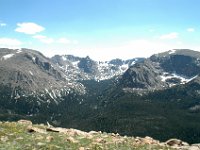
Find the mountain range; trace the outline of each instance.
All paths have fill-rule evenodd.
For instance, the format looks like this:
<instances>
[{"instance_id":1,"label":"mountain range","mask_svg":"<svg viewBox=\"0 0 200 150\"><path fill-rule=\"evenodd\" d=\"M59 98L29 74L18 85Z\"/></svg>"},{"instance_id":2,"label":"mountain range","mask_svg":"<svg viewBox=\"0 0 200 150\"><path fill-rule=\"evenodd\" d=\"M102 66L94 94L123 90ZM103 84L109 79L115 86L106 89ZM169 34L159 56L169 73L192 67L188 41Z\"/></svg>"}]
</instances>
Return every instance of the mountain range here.
<instances>
[{"instance_id":1,"label":"mountain range","mask_svg":"<svg viewBox=\"0 0 200 150\"><path fill-rule=\"evenodd\" d=\"M198 142L200 139L200 76L200 52L187 49L176 49L153 55L148 58L135 58L127 60L115 59L103 62L93 60L89 57L82 58L71 55L56 55L51 58L46 57L38 51L27 49L12 49L0 48L0 119L14 121L22 118L31 120L36 123L44 123L47 121L56 126L71 127L87 131L94 130L99 130L109 132L116 132L125 135L151 136L162 141L174 137L179 138L190 143Z\"/></svg>"}]
</instances>

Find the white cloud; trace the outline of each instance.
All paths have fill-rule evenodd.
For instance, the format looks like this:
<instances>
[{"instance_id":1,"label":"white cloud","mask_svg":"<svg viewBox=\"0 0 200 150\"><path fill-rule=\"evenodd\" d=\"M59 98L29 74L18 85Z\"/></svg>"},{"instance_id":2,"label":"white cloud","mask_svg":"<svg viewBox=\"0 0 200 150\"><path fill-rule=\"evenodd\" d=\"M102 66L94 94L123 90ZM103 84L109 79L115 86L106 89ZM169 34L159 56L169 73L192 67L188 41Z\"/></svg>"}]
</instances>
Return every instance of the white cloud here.
<instances>
[{"instance_id":1,"label":"white cloud","mask_svg":"<svg viewBox=\"0 0 200 150\"><path fill-rule=\"evenodd\" d=\"M5 23L0 23L0 27L4 27L8 24Z\"/></svg>"},{"instance_id":2,"label":"white cloud","mask_svg":"<svg viewBox=\"0 0 200 150\"><path fill-rule=\"evenodd\" d=\"M33 38L38 39L43 39L48 38L46 36L42 35L34 35Z\"/></svg>"},{"instance_id":3,"label":"white cloud","mask_svg":"<svg viewBox=\"0 0 200 150\"><path fill-rule=\"evenodd\" d=\"M176 42L156 40L144 39L137 39L139 40L134 40L122 43L116 44L118 45L108 47L102 46L103 47L97 46L98 47L91 49L94 50L87 53L87 54L93 58L97 60L109 60L114 58L118 58L127 59L138 57L148 57L154 54L170 50L171 49L175 49L184 48L184 45L180 45L180 44Z\"/></svg>"},{"instance_id":4,"label":"white cloud","mask_svg":"<svg viewBox=\"0 0 200 150\"><path fill-rule=\"evenodd\" d=\"M124 55L130 54L137 57L148 57L152 55L153 54L157 53L161 51L165 51L165 50L173 48L174 47L169 44L165 42L151 40L141 39L139 40L133 40L129 42L125 45L121 47L121 50L126 49L127 49Z\"/></svg>"},{"instance_id":5,"label":"white cloud","mask_svg":"<svg viewBox=\"0 0 200 150\"><path fill-rule=\"evenodd\" d=\"M50 44L54 42L54 39L50 38L44 38L46 39L41 39L39 40L43 43Z\"/></svg>"},{"instance_id":6,"label":"white cloud","mask_svg":"<svg viewBox=\"0 0 200 150\"><path fill-rule=\"evenodd\" d=\"M26 22L24 23L18 23L17 25L18 27L14 30L17 32L19 32L27 34L32 34L30 35L38 33L44 30L45 30L45 28L35 23L30 22Z\"/></svg>"},{"instance_id":7,"label":"white cloud","mask_svg":"<svg viewBox=\"0 0 200 150\"><path fill-rule=\"evenodd\" d=\"M8 38L0 38L0 47L5 48L19 48L22 44L22 42L16 39Z\"/></svg>"},{"instance_id":8,"label":"white cloud","mask_svg":"<svg viewBox=\"0 0 200 150\"><path fill-rule=\"evenodd\" d=\"M41 42L46 44L50 44L54 42L54 39L52 38L47 37L43 35L34 35L33 38L37 39Z\"/></svg>"},{"instance_id":9,"label":"white cloud","mask_svg":"<svg viewBox=\"0 0 200 150\"><path fill-rule=\"evenodd\" d=\"M71 40L70 40L66 38L59 38L57 41L57 43L66 44L71 44Z\"/></svg>"},{"instance_id":10,"label":"white cloud","mask_svg":"<svg viewBox=\"0 0 200 150\"><path fill-rule=\"evenodd\" d=\"M97 60L105 61L110 60L115 58L128 59L134 58L137 57L148 57L154 54L166 51L173 49L190 49L199 50L200 52L200 49L199 44L195 45L181 41L174 40L170 40L146 39L134 39L136 40L122 41L103 43L81 43L77 45L73 45L73 44L67 46L62 44L48 45L43 45L43 47L40 47L42 54L43 52L46 56L50 57L56 54L61 54L59 55L68 54L72 54L76 56L84 57L88 55L93 59L99 61ZM39 48L34 48L37 49Z\"/></svg>"},{"instance_id":11,"label":"white cloud","mask_svg":"<svg viewBox=\"0 0 200 150\"><path fill-rule=\"evenodd\" d=\"M69 45L75 44L73 45L78 44L78 41L74 40L70 40L66 38L61 37L63 38L54 39L43 35L33 35L35 36L31 36L36 39L37 39L41 42L47 44L55 43L56 44L69 44L67 45L71 44Z\"/></svg>"},{"instance_id":12,"label":"white cloud","mask_svg":"<svg viewBox=\"0 0 200 150\"><path fill-rule=\"evenodd\" d=\"M194 32L196 30L193 28L188 28L187 31L190 32Z\"/></svg>"},{"instance_id":13,"label":"white cloud","mask_svg":"<svg viewBox=\"0 0 200 150\"><path fill-rule=\"evenodd\" d=\"M78 41L76 40L70 40L66 38L59 38L57 41L57 43L64 44L78 44Z\"/></svg>"},{"instance_id":14,"label":"white cloud","mask_svg":"<svg viewBox=\"0 0 200 150\"><path fill-rule=\"evenodd\" d=\"M178 38L178 33L177 32L173 32L171 33L162 35L161 34L160 39L166 40L164 39L169 40L167 39L171 40L169 39L174 39Z\"/></svg>"}]
</instances>

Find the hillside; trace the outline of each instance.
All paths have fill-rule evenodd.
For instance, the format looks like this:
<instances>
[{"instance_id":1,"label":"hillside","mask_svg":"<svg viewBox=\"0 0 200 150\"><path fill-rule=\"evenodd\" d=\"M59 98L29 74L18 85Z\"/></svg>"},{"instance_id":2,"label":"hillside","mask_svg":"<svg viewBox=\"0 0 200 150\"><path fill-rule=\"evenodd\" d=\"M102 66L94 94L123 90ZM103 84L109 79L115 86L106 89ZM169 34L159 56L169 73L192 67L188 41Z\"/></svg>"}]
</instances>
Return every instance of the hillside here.
<instances>
[{"instance_id":1,"label":"hillside","mask_svg":"<svg viewBox=\"0 0 200 150\"><path fill-rule=\"evenodd\" d=\"M185 150L183 149L197 150L199 145L198 144L190 145L185 142L181 141L177 139L171 139L163 143L150 137L146 137L142 138L138 137L133 137L121 136L118 134L92 131L88 132L84 132L76 129L56 128L50 125L46 126L42 124L38 125L39 124L32 124L32 122L27 120L20 120L17 122L0 122L0 149L3 150L10 149L8 150L34 149L41 150L45 149L49 149L57 150L61 149L82 150L125 150L131 149L140 150L148 149L151 150L165 150L180 149Z\"/></svg>"}]
</instances>

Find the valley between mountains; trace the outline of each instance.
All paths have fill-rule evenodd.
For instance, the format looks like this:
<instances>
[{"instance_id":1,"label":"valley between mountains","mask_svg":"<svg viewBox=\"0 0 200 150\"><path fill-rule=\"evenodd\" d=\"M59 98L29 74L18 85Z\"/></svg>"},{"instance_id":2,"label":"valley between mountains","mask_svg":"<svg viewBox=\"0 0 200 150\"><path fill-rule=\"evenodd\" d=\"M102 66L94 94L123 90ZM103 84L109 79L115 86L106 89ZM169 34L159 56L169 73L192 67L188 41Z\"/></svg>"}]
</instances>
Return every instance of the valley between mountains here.
<instances>
[{"instance_id":1,"label":"valley between mountains","mask_svg":"<svg viewBox=\"0 0 200 150\"><path fill-rule=\"evenodd\" d=\"M99 131L111 133L118 133L124 136L138 136L142 137L149 136L161 141L165 141L171 138L178 138L191 144L200 142L200 52L187 49L176 49L153 55L148 58L133 58L128 60L114 59L110 61L101 62L93 60L89 57L82 58L71 55L56 55L50 59L46 57L38 51L27 49L12 49L0 48L0 120L5 121L16 121L20 119L25 119L30 120L34 123L44 123L48 122L54 126L58 126L68 128L74 128L85 131Z\"/></svg>"}]
</instances>

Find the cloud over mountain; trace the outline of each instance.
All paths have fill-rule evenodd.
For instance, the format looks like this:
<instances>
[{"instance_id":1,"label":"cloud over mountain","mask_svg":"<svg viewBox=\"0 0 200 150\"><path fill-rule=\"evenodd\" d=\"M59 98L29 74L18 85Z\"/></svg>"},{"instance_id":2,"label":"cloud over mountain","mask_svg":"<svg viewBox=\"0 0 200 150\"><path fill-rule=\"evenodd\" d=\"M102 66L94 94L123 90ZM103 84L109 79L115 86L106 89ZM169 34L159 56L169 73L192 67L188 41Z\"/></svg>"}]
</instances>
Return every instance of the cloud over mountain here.
<instances>
[{"instance_id":1,"label":"cloud over mountain","mask_svg":"<svg viewBox=\"0 0 200 150\"><path fill-rule=\"evenodd\" d=\"M23 23L18 23L17 26L18 26L15 30L16 32L20 32L26 34L35 34L43 31L44 29L45 31L45 28L35 23L29 22L25 22Z\"/></svg>"},{"instance_id":2,"label":"cloud over mountain","mask_svg":"<svg viewBox=\"0 0 200 150\"><path fill-rule=\"evenodd\" d=\"M6 47L13 48L17 48L21 46L22 44L22 42L17 39L11 38L0 38L0 47Z\"/></svg>"},{"instance_id":3,"label":"cloud over mountain","mask_svg":"<svg viewBox=\"0 0 200 150\"><path fill-rule=\"evenodd\" d=\"M173 32L171 33L162 35L161 34L160 39L166 40L165 39L169 40L170 39L174 39L178 38L178 34L179 35L177 32Z\"/></svg>"}]
</instances>

